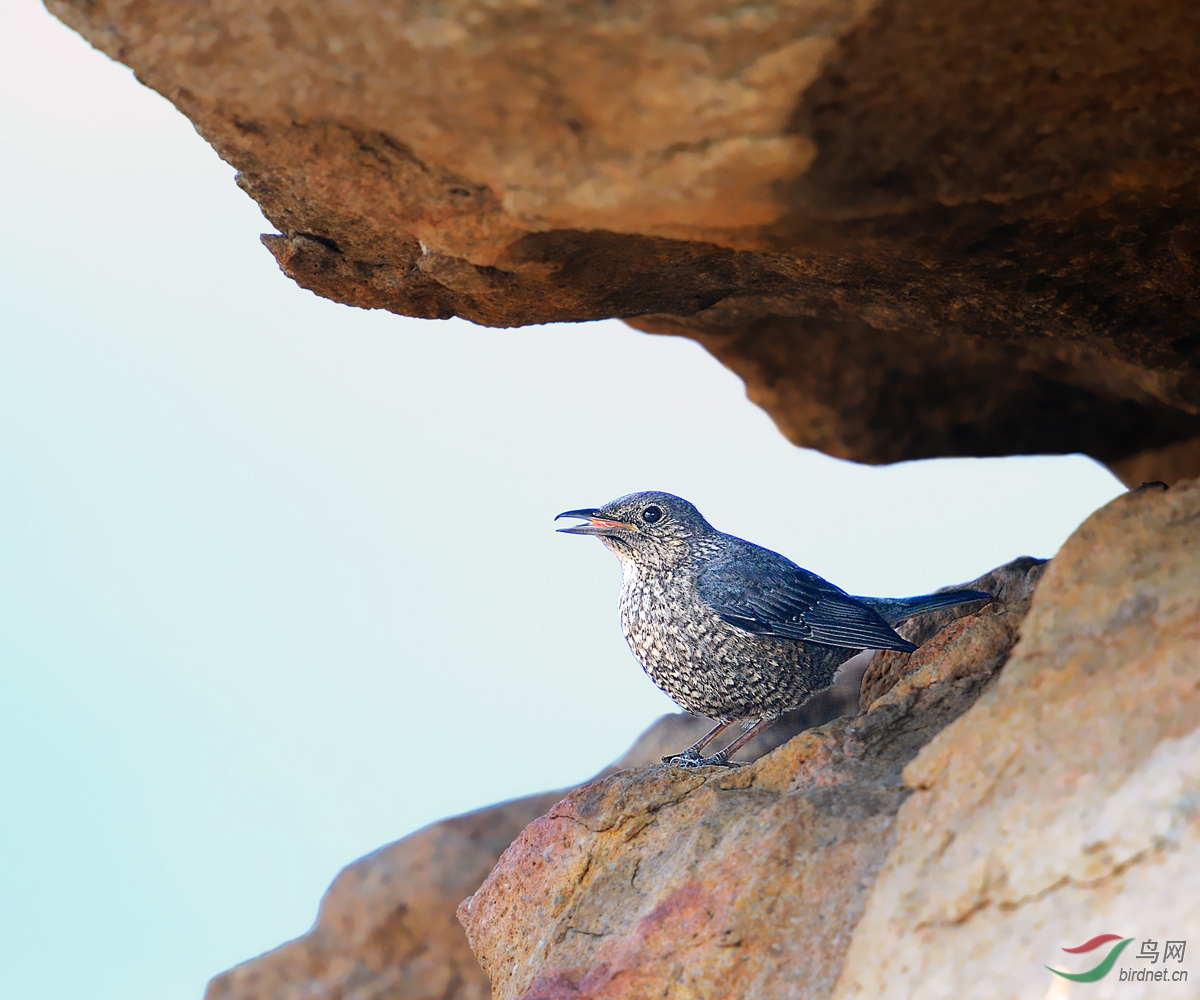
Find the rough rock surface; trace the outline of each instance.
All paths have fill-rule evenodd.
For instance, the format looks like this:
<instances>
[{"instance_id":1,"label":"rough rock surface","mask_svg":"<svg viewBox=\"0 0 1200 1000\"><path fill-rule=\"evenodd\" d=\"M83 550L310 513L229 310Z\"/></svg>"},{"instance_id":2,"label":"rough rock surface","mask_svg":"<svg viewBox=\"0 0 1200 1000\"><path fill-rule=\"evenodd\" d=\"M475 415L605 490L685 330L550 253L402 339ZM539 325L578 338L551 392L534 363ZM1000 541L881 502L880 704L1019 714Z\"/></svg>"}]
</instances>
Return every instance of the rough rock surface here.
<instances>
[{"instance_id":1,"label":"rough rock surface","mask_svg":"<svg viewBox=\"0 0 1200 1000\"><path fill-rule=\"evenodd\" d=\"M1015 605L994 604L938 633L933 657L914 656L913 668L865 712L801 734L755 763L735 771L707 768L691 771L660 765L622 771L577 789L522 833L458 914L500 1000L556 1000L569 998L829 996L877 873L894 841L897 811L908 793L900 777L903 767L936 731L968 708L1004 661L1026 603Z\"/></svg>"},{"instance_id":2,"label":"rough rock surface","mask_svg":"<svg viewBox=\"0 0 1200 1000\"><path fill-rule=\"evenodd\" d=\"M492 992L453 916L458 899L474 890L521 828L555 803L562 795L551 791L439 822L355 862L340 873L322 900L316 924L308 934L215 977L206 989L205 1000L296 1000L319 997L376 1000L486 1000Z\"/></svg>"},{"instance_id":3,"label":"rough rock surface","mask_svg":"<svg viewBox=\"0 0 1200 1000\"><path fill-rule=\"evenodd\" d=\"M1200 924L1200 484L1194 481L1167 491L1149 490L1123 495L1087 521L1059 552L1043 578L1016 649L1000 677L969 713L935 737L906 769L905 782L916 790L900 810L897 843L878 880L847 957L837 997L949 998L1041 997L1051 980L1042 963L1078 972L1096 963L1074 964L1060 950L1104 931L1157 940L1186 939ZM1116 974L1090 988L1089 996L1159 997L1180 984L1117 983Z\"/></svg>"},{"instance_id":4,"label":"rough rock surface","mask_svg":"<svg viewBox=\"0 0 1200 1000\"><path fill-rule=\"evenodd\" d=\"M579 788L524 831L458 914L499 999L761 997L997 998L1055 996L1045 964L1073 968L1060 949L1104 932L1161 940L1185 939L1200 917L1200 576L1200 481L1169 490L1145 489L1119 498L1085 522L1046 570L1024 622L1017 622L1027 602L998 603L946 627L907 661L904 673L863 712L801 735L750 766L733 772L652 767L622 772ZM1018 599L1041 567L1007 567L1008 592ZM1145 996L1152 985L1124 983L1119 996ZM1116 995L1116 979L1093 988L1097 997Z\"/></svg>"},{"instance_id":5,"label":"rough rock surface","mask_svg":"<svg viewBox=\"0 0 1200 1000\"><path fill-rule=\"evenodd\" d=\"M265 239L286 273L314 292L354 305L500 325L620 316L645 329L694 337L745 379L750 393L794 442L871 463L930 456L1086 451L1130 479L1174 479L1200 469L1200 6L1177 0L782 0L755 6L720 0L535 3L528 0L352 0L328 5L311 0L46 0L53 12L176 104L240 174L239 181L280 232Z\"/></svg>"},{"instance_id":6,"label":"rough rock surface","mask_svg":"<svg viewBox=\"0 0 1200 1000\"><path fill-rule=\"evenodd\" d=\"M491 993L488 979L476 961L454 912L463 898L474 892L521 829L562 798L562 791L530 796L438 822L356 861L340 873L322 900L316 924L308 934L213 978L205 1000L294 1000L316 997L362 1000L485 1000ZM752 758L774 749L802 730L857 709L858 684L869 659L861 657L832 688L797 712L789 713L743 749L739 757ZM712 722L681 713L660 717L605 774L652 763L691 744L711 727Z\"/></svg>"},{"instance_id":7,"label":"rough rock surface","mask_svg":"<svg viewBox=\"0 0 1200 1000\"><path fill-rule=\"evenodd\" d=\"M921 664L945 655L945 646L965 629L970 629L981 638L988 632L986 655L1000 657L993 669L998 669L1017 640L1017 628L1027 613L1032 596L1048 562L1030 557L1021 557L968 583L942 589L976 589L992 594L1005 609L1004 614L995 619L997 626L1006 630L1009 638L997 644L992 643L989 630L961 620L955 608L940 609L909 620L898 627L900 634L921 648L912 654L895 651L879 651L870 658L861 681L858 704L865 709L892 688L906 674L918 669Z\"/></svg>"},{"instance_id":8,"label":"rough rock surface","mask_svg":"<svg viewBox=\"0 0 1200 1000\"><path fill-rule=\"evenodd\" d=\"M799 733L839 717L856 714L863 677L873 661L873 653L868 651L855 656L840 669L833 686L815 696L802 706L783 715L734 755L734 759L741 762L753 761L782 745ZM598 776L602 777L624 769L660 762L662 757L685 749L713 728L715 721L681 712L662 717L642 734L625 755Z\"/></svg>"}]
</instances>

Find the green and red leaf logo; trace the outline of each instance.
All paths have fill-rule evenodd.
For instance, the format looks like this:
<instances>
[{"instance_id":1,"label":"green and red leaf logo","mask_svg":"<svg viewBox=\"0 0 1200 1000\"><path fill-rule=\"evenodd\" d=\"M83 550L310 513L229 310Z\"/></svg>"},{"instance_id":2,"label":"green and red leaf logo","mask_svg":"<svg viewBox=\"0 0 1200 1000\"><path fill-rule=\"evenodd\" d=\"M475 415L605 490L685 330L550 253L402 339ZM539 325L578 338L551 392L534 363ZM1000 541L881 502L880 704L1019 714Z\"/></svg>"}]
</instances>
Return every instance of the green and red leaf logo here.
<instances>
[{"instance_id":1,"label":"green and red leaf logo","mask_svg":"<svg viewBox=\"0 0 1200 1000\"><path fill-rule=\"evenodd\" d=\"M1098 964L1091 969L1080 973L1068 973L1046 966L1050 971L1063 978L1078 982L1094 982L1104 977L1112 968L1121 952L1133 939L1110 933L1096 936L1080 945L1073 947L1063 947L1063 951L1072 954L1078 954L1090 952L1112 941L1117 941Z\"/></svg>"}]
</instances>

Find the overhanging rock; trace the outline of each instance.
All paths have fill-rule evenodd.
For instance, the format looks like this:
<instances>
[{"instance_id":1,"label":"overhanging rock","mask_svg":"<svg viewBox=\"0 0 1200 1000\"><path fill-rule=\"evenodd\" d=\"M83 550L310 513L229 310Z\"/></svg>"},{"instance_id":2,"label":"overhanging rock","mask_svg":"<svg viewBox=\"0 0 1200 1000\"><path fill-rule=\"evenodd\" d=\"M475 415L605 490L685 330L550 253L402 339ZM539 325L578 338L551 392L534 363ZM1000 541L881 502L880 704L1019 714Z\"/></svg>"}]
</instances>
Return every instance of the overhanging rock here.
<instances>
[{"instance_id":1,"label":"overhanging rock","mask_svg":"<svg viewBox=\"0 0 1200 1000\"><path fill-rule=\"evenodd\" d=\"M496 326L620 316L647 330L693 336L746 380L749 392L793 442L868 463L937 456L1086 451L1132 481L1200 473L1200 8L1186 0L1115 0L1099 8L1083 0L787 0L751 7L725 0L542 4L521 0L320 4L313 0L46 0L53 12L176 104L229 163L279 232L264 239L285 272L305 287L340 302L427 317L459 316Z\"/></svg>"}]
</instances>

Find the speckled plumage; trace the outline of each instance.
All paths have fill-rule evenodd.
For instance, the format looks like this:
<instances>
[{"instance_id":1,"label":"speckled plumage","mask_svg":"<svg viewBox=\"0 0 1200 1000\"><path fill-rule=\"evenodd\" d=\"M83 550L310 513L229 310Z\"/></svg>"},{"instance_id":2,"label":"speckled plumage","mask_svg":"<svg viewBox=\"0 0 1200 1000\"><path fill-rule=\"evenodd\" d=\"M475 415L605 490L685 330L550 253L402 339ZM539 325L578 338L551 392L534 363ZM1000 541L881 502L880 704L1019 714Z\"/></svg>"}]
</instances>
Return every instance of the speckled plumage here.
<instances>
[{"instance_id":1,"label":"speckled plumage","mask_svg":"<svg viewBox=\"0 0 1200 1000\"><path fill-rule=\"evenodd\" d=\"M790 638L756 634L733 626L697 595L698 565L716 556L721 538L704 538L660 561L634 552L616 550L624 568L618 606L622 631L633 653L652 681L688 712L725 722L774 717L803 703L811 695L830 686L838 666L854 652L827 646L810 645Z\"/></svg>"},{"instance_id":2,"label":"speckled plumage","mask_svg":"<svg viewBox=\"0 0 1200 1000\"><path fill-rule=\"evenodd\" d=\"M723 722L761 723L802 705L810 696L830 686L839 666L862 648L914 649L891 626L921 611L990 598L982 592L962 591L904 599L855 598L775 552L715 530L688 501L664 492L642 492L620 498L600 508L564 512L587 522L560 531L596 535L620 559L623 570L619 607L622 630L633 653L653 682L687 711ZM723 725L690 750L671 759L681 763L726 763L721 754L701 759L698 751Z\"/></svg>"}]
</instances>

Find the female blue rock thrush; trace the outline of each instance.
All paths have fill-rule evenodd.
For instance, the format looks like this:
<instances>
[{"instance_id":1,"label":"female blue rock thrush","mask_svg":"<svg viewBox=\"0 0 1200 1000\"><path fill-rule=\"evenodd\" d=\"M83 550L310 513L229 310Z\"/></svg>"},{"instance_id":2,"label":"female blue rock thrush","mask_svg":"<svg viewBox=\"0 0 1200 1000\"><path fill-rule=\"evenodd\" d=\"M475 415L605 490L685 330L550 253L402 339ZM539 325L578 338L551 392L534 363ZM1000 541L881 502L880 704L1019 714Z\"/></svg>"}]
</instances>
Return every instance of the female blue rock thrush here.
<instances>
[{"instance_id":1,"label":"female blue rock thrush","mask_svg":"<svg viewBox=\"0 0 1200 1000\"><path fill-rule=\"evenodd\" d=\"M944 607L991 600L991 594L972 590L947 591L919 597L892 599L853 596L773 551L714 529L690 502L664 492L636 492L598 508L567 511L557 516L580 518L584 523L560 529L563 533L595 535L620 559L623 571L619 608L622 630L633 653L655 684L690 713L715 719L720 723L690 749L662 759L681 766L730 765L730 757L770 722L831 685L839 666L861 649L915 650L892 627L920 613ZM720 752L705 758L700 751L724 730L740 721L745 731Z\"/></svg>"}]
</instances>

